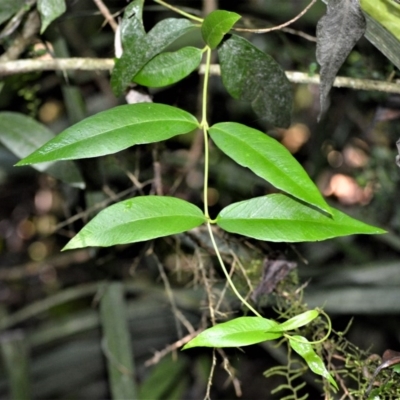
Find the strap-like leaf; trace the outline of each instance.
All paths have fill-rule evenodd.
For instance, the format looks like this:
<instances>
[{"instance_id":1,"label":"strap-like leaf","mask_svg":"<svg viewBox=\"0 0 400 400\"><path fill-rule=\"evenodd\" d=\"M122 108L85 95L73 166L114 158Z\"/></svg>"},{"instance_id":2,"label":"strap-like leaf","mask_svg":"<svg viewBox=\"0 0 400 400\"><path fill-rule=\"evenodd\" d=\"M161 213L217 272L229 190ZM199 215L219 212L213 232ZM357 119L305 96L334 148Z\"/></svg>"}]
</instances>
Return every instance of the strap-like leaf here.
<instances>
[{"instance_id":1,"label":"strap-like leaf","mask_svg":"<svg viewBox=\"0 0 400 400\"><path fill-rule=\"evenodd\" d=\"M282 333L277 331L279 324L273 320L257 317L241 317L219 324L207 329L186 344L182 349L188 349L194 347L214 347L218 348L227 347L240 347L254 344L269 340L273 340L282 337Z\"/></svg>"},{"instance_id":2,"label":"strap-like leaf","mask_svg":"<svg viewBox=\"0 0 400 400\"><path fill-rule=\"evenodd\" d=\"M169 18L161 21L146 35L138 37L136 40L132 40L131 43L126 43L122 57L117 60L112 73L111 82L114 91L117 95L121 95L124 90L131 82L133 78L144 66L149 61L158 54L162 52L165 48L187 32L196 28L196 25L192 24L189 20Z\"/></svg>"},{"instance_id":3,"label":"strap-like leaf","mask_svg":"<svg viewBox=\"0 0 400 400\"><path fill-rule=\"evenodd\" d=\"M260 118L264 119L275 126L283 127L287 127L290 123L292 104L292 87L283 70L274 59L257 48L244 38L233 34L229 39L223 42L218 51L221 69L221 74L224 86L232 97L250 102L253 109Z\"/></svg>"},{"instance_id":4,"label":"strap-like leaf","mask_svg":"<svg viewBox=\"0 0 400 400\"><path fill-rule=\"evenodd\" d=\"M337 73L358 40L364 35L366 28L366 23L358 0L329 0L326 14L319 21L317 27L317 60L321 67L320 74L321 78L320 93L321 113L325 110L327 97L335 79Z\"/></svg>"},{"instance_id":5,"label":"strap-like leaf","mask_svg":"<svg viewBox=\"0 0 400 400\"><path fill-rule=\"evenodd\" d=\"M261 240L276 242L289 242L318 241L340 236L355 234L375 234L386 233L383 230L360 222L332 208L331 209L332 216L327 215L291 197L281 194L275 194L267 196L255 198L230 205L221 211L217 218L217 224L226 231L243 235Z\"/></svg>"},{"instance_id":6,"label":"strap-like leaf","mask_svg":"<svg viewBox=\"0 0 400 400\"><path fill-rule=\"evenodd\" d=\"M239 164L250 169L257 175L269 182L276 187L288 193L329 213L330 209L317 188L302 167L286 148L274 139L259 131L237 123L226 122L214 125L209 129L209 133L214 142L223 152L229 156Z\"/></svg>"},{"instance_id":7,"label":"strap-like leaf","mask_svg":"<svg viewBox=\"0 0 400 400\"><path fill-rule=\"evenodd\" d=\"M216 48L222 40L225 34L231 30L233 26L241 17L239 14L222 10L215 10L208 15L204 20L201 28L202 36L207 45L212 49Z\"/></svg>"},{"instance_id":8,"label":"strap-like leaf","mask_svg":"<svg viewBox=\"0 0 400 400\"><path fill-rule=\"evenodd\" d=\"M153 103L139 103L120 106L99 113L75 124L44 145L32 154L20 161L17 165L25 165L49 161L88 158L111 154L135 145L155 142L168 139L174 136L192 131L197 127L198 123L194 116L180 109L166 105Z\"/></svg>"},{"instance_id":9,"label":"strap-like leaf","mask_svg":"<svg viewBox=\"0 0 400 400\"><path fill-rule=\"evenodd\" d=\"M391 33L400 43L400 4L394 0L383 0L379 1L373 0L362 0L360 1L362 9L366 12L377 21Z\"/></svg>"},{"instance_id":10,"label":"strap-like leaf","mask_svg":"<svg viewBox=\"0 0 400 400\"><path fill-rule=\"evenodd\" d=\"M326 378L335 389L339 389L338 388L337 384L331 375L326 368L323 362L319 356L315 352L310 344L305 337L299 336L294 336L289 338L290 345L294 351L300 355L304 359L311 370L315 373Z\"/></svg>"},{"instance_id":11,"label":"strap-like leaf","mask_svg":"<svg viewBox=\"0 0 400 400\"><path fill-rule=\"evenodd\" d=\"M283 331L287 331L296 329L305 325L306 325L318 317L319 313L317 310L309 310L307 311L297 315L294 317L284 322L279 325L279 330Z\"/></svg>"},{"instance_id":12,"label":"strap-like leaf","mask_svg":"<svg viewBox=\"0 0 400 400\"><path fill-rule=\"evenodd\" d=\"M142 196L123 201L106 208L95 217L65 246L63 250L93 246L105 247L120 244L139 242L184 232L200 225L206 220L201 210L193 204L177 198L158 196Z\"/></svg>"},{"instance_id":13,"label":"strap-like leaf","mask_svg":"<svg viewBox=\"0 0 400 400\"><path fill-rule=\"evenodd\" d=\"M25 157L42 145L56 136L45 126L33 119L20 113L10 112L0 112L0 142L19 158ZM73 162L67 162L61 164L50 163L40 164L32 167L41 172L44 172L71 185L82 189L86 187L79 170Z\"/></svg>"},{"instance_id":14,"label":"strap-like leaf","mask_svg":"<svg viewBox=\"0 0 400 400\"><path fill-rule=\"evenodd\" d=\"M185 47L175 52L170 52L162 53L156 56L144 66L134 78L133 81L141 85L148 87L161 87L173 84L183 79L196 69L200 64L202 57L202 52L200 49L192 47Z\"/></svg>"}]
</instances>

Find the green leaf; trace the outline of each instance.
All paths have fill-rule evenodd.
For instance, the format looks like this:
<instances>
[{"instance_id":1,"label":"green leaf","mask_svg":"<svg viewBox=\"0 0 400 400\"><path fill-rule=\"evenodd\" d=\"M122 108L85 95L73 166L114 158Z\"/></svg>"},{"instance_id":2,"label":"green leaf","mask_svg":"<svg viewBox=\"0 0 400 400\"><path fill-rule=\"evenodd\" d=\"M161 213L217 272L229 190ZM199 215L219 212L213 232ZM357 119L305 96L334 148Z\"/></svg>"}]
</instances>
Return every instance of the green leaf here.
<instances>
[{"instance_id":1,"label":"green leaf","mask_svg":"<svg viewBox=\"0 0 400 400\"><path fill-rule=\"evenodd\" d=\"M175 356L166 357L160 360L150 372L150 374L140 386L140 389L138 398L141 399L162 400L171 398L170 393L171 389L175 387L182 381L182 377L185 375L187 368L190 368L188 361L185 357L173 355Z\"/></svg>"},{"instance_id":2,"label":"green leaf","mask_svg":"<svg viewBox=\"0 0 400 400\"><path fill-rule=\"evenodd\" d=\"M162 53L156 56L144 66L134 78L133 81L141 85L149 87L161 87L173 84L183 79L196 69L200 64L202 57L202 50L192 47L185 47L175 52L170 52Z\"/></svg>"},{"instance_id":3,"label":"green leaf","mask_svg":"<svg viewBox=\"0 0 400 400\"><path fill-rule=\"evenodd\" d=\"M382 0L378 1L374 0L362 0L360 1L362 9L366 12L396 37L399 42L400 40L400 4L392 0Z\"/></svg>"},{"instance_id":4,"label":"green leaf","mask_svg":"<svg viewBox=\"0 0 400 400\"><path fill-rule=\"evenodd\" d=\"M289 341L291 348L303 358L307 363L307 364L312 371L328 380L333 387L338 390L337 384L331 375L326 368L323 362L319 356L315 353L311 345L305 337L299 336L293 336L289 337Z\"/></svg>"},{"instance_id":5,"label":"green leaf","mask_svg":"<svg viewBox=\"0 0 400 400\"><path fill-rule=\"evenodd\" d=\"M48 141L56 137L48 128L31 118L22 114L13 112L0 112L0 142L19 158L23 158ZM32 167L41 172L44 172L71 185L82 189L86 187L79 170L73 162L68 162L63 164L55 163L48 163L39 165Z\"/></svg>"},{"instance_id":6,"label":"green leaf","mask_svg":"<svg viewBox=\"0 0 400 400\"><path fill-rule=\"evenodd\" d=\"M207 329L186 344L183 348L183 350L195 347L215 347L219 348L226 347L240 347L258 343L269 340L273 340L282 337L282 333L276 331L279 324L273 320L257 317L241 317L219 324Z\"/></svg>"},{"instance_id":7,"label":"green leaf","mask_svg":"<svg viewBox=\"0 0 400 400\"><path fill-rule=\"evenodd\" d=\"M381 52L400 70L400 41L390 32L384 28L384 27L368 14L366 12L365 16L367 21L367 31L365 37Z\"/></svg>"},{"instance_id":8,"label":"green leaf","mask_svg":"<svg viewBox=\"0 0 400 400\"><path fill-rule=\"evenodd\" d=\"M257 115L275 126L283 127L287 127L290 123L292 104L292 87L286 76L284 71L274 59L257 48L245 39L236 35L232 35L229 39L223 42L218 51L220 61L222 80L225 87L231 96L237 99L248 101L251 103L253 109Z\"/></svg>"},{"instance_id":9,"label":"green leaf","mask_svg":"<svg viewBox=\"0 0 400 400\"><path fill-rule=\"evenodd\" d=\"M65 0L38 0L37 7L41 17L41 35L50 24L52 22L66 11Z\"/></svg>"},{"instance_id":10,"label":"green leaf","mask_svg":"<svg viewBox=\"0 0 400 400\"><path fill-rule=\"evenodd\" d=\"M274 139L259 131L237 123L226 122L213 125L209 130L209 134L217 146L226 154L239 164L247 168L279 189L288 193L329 213L330 209L317 188L311 180L303 168L285 147Z\"/></svg>"},{"instance_id":11,"label":"green leaf","mask_svg":"<svg viewBox=\"0 0 400 400\"><path fill-rule=\"evenodd\" d=\"M77 159L95 157L114 153L134 145L156 142L170 138L176 135L187 133L198 127L198 123L194 116L180 109L166 105L153 103L139 103L119 106L87 118L70 127L17 164L18 166L57 160Z\"/></svg>"},{"instance_id":12,"label":"green leaf","mask_svg":"<svg viewBox=\"0 0 400 400\"><path fill-rule=\"evenodd\" d=\"M0 24L1 24L7 20L15 14L20 8L24 6L25 1L23 0L12 0L14 1L6 0L0 0Z\"/></svg>"},{"instance_id":13,"label":"green leaf","mask_svg":"<svg viewBox=\"0 0 400 400\"><path fill-rule=\"evenodd\" d=\"M124 15L120 24L121 34L121 39L123 47L129 46L131 42L142 36L146 34L143 24L143 19L142 19L144 0L135 0L127 6L125 10Z\"/></svg>"},{"instance_id":14,"label":"green leaf","mask_svg":"<svg viewBox=\"0 0 400 400\"><path fill-rule=\"evenodd\" d=\"M194 205L178 198L158 196L142 196L123 201L106 208L97 215L71 240L66 245L63 250L93 246L105 247L120 244L139 242L184 232L200 225L207 220L200 209Z\"/></svg>"},{"instance_id":15,"label":"green leaf","mask_svg":"<svg viewBox=\"0 0 400 400\"><path fill-rule=\"evenodd\" d=\"M282 331L286 331L293 330L308 324L309 323L313 320L318 317L319 313L317 310L309 310L296 316L284 322L279 325L279 330Z\"/></svg>"},{"instance_id":16,"label":"green leaf","mask_svg":"<svg viewBox=\"0 0 400 400\"><path fill-rule=\"evenodd\" d=\"M220 44L225 34L229 32L234 25L241 17L239 14L222 10L215 10L208 15L204 20L201 29L202 36L206 44L212 49L216 48Z\"/></svg>"},{"instance_id":17,"label":"green leaf","mask_svg":"<svg viewBox=\"0 0 400 400\"><path fill-rule=\"evenodd\" d=\"M276 242L289 242L318 241L340 236L355 234L378 234L385 233L384 230L368 225L354 219L331 207L331 217L291 197L281 194L273 194L233 204L223 209L218 216L216 222L223 229L229 232L243 235L261 240Z\"/></svg>"},{"instance_id":18,"label":"green leaf","mask_svg":"<svg viewBox=\"0 0 400 400\"><path fill-rule=\"evenodd\" d=\"M192 24L189 20L169 18L161 21L146 35L140 35L125 46L123 54L116 62L115 66L112 72L111 83L114 91L116 95L121 95L125 88L129 85L133 78L144 66L149 61L180 37L191 30L195 29L196 25Z\"/></svg>"}]
</instances>

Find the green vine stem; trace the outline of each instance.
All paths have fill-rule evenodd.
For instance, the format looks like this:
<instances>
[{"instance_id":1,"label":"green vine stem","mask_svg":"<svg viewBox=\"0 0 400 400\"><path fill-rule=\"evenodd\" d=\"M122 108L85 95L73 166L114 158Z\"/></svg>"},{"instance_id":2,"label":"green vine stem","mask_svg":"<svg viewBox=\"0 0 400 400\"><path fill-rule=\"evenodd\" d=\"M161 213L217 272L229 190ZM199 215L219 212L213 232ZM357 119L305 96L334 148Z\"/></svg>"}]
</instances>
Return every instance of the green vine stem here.
<instances>
[{"instance_id":1,"label":"green vine stem","mask_svg":"<svg viewBox=\"0 0 400 400\"><path fill-rule=\"evenodd\" d=\"M211 50L207 45L205 49L206 53L206 68L204 76L203 86L202 103L202 119L200 125L203 131L204 139L204 181L203 192L204 212L205 216L208 220L210 219L208 207L208 189L209 167L209 157L208 134L208 128L209 128L207 120L207 105L208 95L207 97L208 89L210 72L211 58Z\"/></svg>"},{"instance_id":2,"label":"green vine stem","mask_svg":"<svg viewBox=\"0 0 400 400\"><path fill-rule=\"evenodd\" d=\"M180 9L169 4L162 0L155 0L153 1L167 8L172 10L177 13L190 19L201 23L203 22L203 19L199 17L197 17Z\"/></svg>"},{"instance_id":3,"label":"green vine stem","mask_svg":"<svg viewBox=\"0 0 400 400\"><path fill-rule=\"evenodd\" d=\"M211 224L215 222L210 219L208 207L208 188L209 166L209 154L208 131L209 126L207 120L207 97L209 81L212 49L207 45L205 49L206 55L206 64L204 78L202 100L202 119L200 125L203 131L204 137L204 185L203 189L204 213L208 221L207 225L211 241L217 257L224 274L231 288L235 294L245 306L257 316L262 317L241 295L236 288L228 272L221 256L212 231Z\"/></svg>"},{"instance_id":4,"label":"green vine stem","mask_svg":"<svg viewBox=\"0 0 400 400\"><path fill-rule=\"evenodd\" d=\"M216 243L215 240L212 230L210 222L208 222L207 225L211 241L217 257L221 267L228 282L232 290L244 305L258 317L262 318L261 314L256 311L243 297L238 291L235 286L229 274L223 261Z\"/></svg>"},{"instance_id":5,"label":"green vine stem","mask_svg":"<svg viewBox=\"0 0 400 400\"><path fill-rule=\"evenodd\" d=\"M326 334L322 339L314 341L308 341L306 342L298 339L290 335L285 333L284 336L285 338L290 339L299 343L303 343L307 344L314 345L322 343L326 341L330 335L332 331L332 323L330 318L322 309L318 309L318 312L324 316L327 320L328 326L328 330Z\"/></svg>"}]
</instances>

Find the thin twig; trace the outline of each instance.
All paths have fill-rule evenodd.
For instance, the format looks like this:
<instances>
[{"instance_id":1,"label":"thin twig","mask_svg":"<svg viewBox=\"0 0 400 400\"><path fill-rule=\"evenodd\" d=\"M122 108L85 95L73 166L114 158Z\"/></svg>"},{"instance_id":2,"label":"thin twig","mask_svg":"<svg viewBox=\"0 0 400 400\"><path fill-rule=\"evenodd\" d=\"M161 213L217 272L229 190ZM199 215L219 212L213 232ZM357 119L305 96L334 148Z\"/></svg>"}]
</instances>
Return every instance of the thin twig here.
<instances>
[{"instance_id":1,"label":"thin twig","mask_svg":"<svg viewBox=\"0 0 400 400\"><path fill-rule=\"evenodd\" d=\"M317 40L315 36L312 36L301 31L286 27L281 29L283 32L298 36L303 38L307 40L312 42L316 42Z\"/></svg>"},{"instance_id":2,"label":"thin twig","mask_svg":"<svg viewBox=\"0 0 400 400\"><path fill-rule=\"evenodd\" d=\"M273 27L269 28L254 29L250 28L233 28L233 30L238 31L244 32L259 33L266 33L277 30L281 30L282 28L286 27L294 22L300 18L315 4L317 0L312 0L310 4L301 12L295 17L292 19L288 21L283 24Z\"/></svg>"},{"instance_id":3,"label":"thin twig","mask_svg":"<svg viewBox=\"0 0 400 400\"><path fill-rule=\"evenodd\" d=\"M235 391L236 395L239 399L242 395L241 385L239 380L235 375L235 370L230 363L228 358L223 349L217 349L218 353L219 353L223 360L223 367L229 376L230 380L231 381Z\"/></svg>"},{"instance_id":4,"label":"thin twig","mask_svg":"<svg viewBox=\"0 0 400 400\"><path fill-rule=\"evenodd\" d=\"M53 233L78 220L86 217L92 212L105 207L114 201L133 193L137 190L135 187L131 187L115 195L115 199L111 198L104 200L81 212L76 214L64 221L57 224L54 228L52 232Z\"/></svg>"},{"instance_id":5,"label":"thin twig","mask_svg":"<svg viewBox=\"0 0 400 400\"><path fill-rule=\"evenodd\" d=\"M212 355L212 362L210 371L207 383L206 393L204 399L205 400L211 400L210 394L211 390L212 382L214 374L216 363L216 350L214 347Z\"/></svg>"},{"instance_id":6,"label":"thin twig","mask_svg":"<svg viewBox=\"0 0 400 400\"><path fill-rule=\"evenodd\" d=\"M106 70L112 70L115 62L114 59L86 58L59 58L55 59L30 59L10 61L0 61L0 77L10 75L40 71L54 71L77 70L93 71Z\"/></svg>"},{"instance_id":7,"label":"thin twig","mask_svg":"<svg viewBox=\"0 0 400 400\"><path fill-rule=\"evenodd\" d=\"M0 77L4 76L37 71L54 71L77 70L88 71L111 70L114 65L114 59L78 58L61 58L49 60L40 60L32 59L0 62ZM389 93L400 93L400 81L391 82L376 80L372 80L343 77L336 77L333 87L351 88L356 90L379 91ZM286 74L289 80L294 83L305 84L320 84L320 78L318 74L311 76L305 73L294 71L287 71ZM218 64L211 64L210 75L220 75L220 68ZM204 65L200 65L199 74L204 74Z\"/></svg>"},{"instance_id":8,"label":"thin twig","mask_svg":"<svg viewBox=\"0 0 400 400\"><path fill-rule=\"evenodd\" d=\"M113 30L115 32L116 32L118 28L118 24L117 23L105 4L104 4L102 0L93 0L96 5L101 13L109 24Z\"/></svg>"},{"instance_id":9,"label":"thin twig","mask_svg":"<svg viewBox=\"0 0 400 400\"><path fill-rule=\"evenodd\" d=\"M158 267L160 276L164 284L165 289L171 306L171 308L175 317L175 322L178 336L182 338L182 329L179 323L180 321L190 333L194 333L194 328L184 315L177 307L173 292L163 266L158 257L155 253L153 249L151 249L151 253Z\"/></svg>"},{"instance_id":10,"label":"thin twig","mask_svg":"<svg viewBox=\"0 0 400 400\"><path fill-rule=\"evenodd\" d=\"M380 91L388 93L400 93L400 81L391 82L375 80L362 79L343 77L336 77L333 86L341 88L349 88L357 90L376 91ZM317 74L310 76L306 73L294 71L285 71L288 80L294 83L305 84L313 84L320 85L320 76ZM212 64L210 70L210 74L215 75L221 75L219 64ZM199 71L200 75L204 73L205 66L201 64Z\"/></svg>"},{"instance_id":11,"label":"thin twig","mask_svg":"<svg viewBox=\"0 0 400 400\"><path fill-rule=\"evenodd\" d=\"M163 350L159 351L156 352L153 357L145 361L144 365L147 367L157 364L160 360L168 354L178 349L187 343L196 336L203 331L203 329L199 329L199 330L193 332L189 334L177 341L170 345L166 346Z\"/></svg>"}]
</instances>

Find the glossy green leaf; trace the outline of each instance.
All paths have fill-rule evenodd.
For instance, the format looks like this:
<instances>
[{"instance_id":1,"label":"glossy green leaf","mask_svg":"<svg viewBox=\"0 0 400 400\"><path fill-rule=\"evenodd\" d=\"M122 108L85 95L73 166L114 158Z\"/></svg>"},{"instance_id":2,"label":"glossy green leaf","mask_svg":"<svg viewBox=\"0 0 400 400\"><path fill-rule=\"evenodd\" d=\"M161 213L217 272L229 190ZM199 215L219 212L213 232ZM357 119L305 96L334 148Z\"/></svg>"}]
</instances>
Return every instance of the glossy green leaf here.
<instances>
[{"instance_id":1,"label":"glossy green leaf","mask_svg":"<svg viewBox=\"0 0 400 400\"><path fill-rule=\"evenodd\" d=\"M166 105L153 103L139 103L119 106L99 113L79 122L67 129L16 165L25 165L49 161L87 158L100 156L114 153L134 145L156 142L170 138L176 135L187 133L198 127L198 123L194 116L180 109Z\"/></svg>"},{"instance_id":2,"label":"glossy green leaf","mask_svg":"<svg viewBox=\"0 0 400 400\"><path fill-rule=\"evenodd\" d=\"M161 87L173 84L183 79L196 69L200 64L202 57L202 50L192 47L185 47L175 52L170 52L162 53L156 56L144 66L134 78L133 81L141 85L149 87Z\"/></svg>"},{"instance_id":3,"label":"glossy green leaf","mask_svg":"<svg viewBox=\"0 0 400 400\"><path fill-rule=\"evenodd\" d=\"M38 0L37 7L41 17L41 33L43 33L50 24L52 22L56 19L66 11L66 7L65 0Z\"/></svg>"},{"instance_id":4,"label":"glossy green leaf","mask_svg":"<svg viewBox=\"0 0 400 400\"><path fill-rule=\"evenodd\" d=\"M317 310L309 310L296 316L284 322L279 325L279 330L283 331L287 331L296 329L305 325L306 325L318 317L319 313Z\"/></svg>"},{"instance_id":5,"label":"glossy green leaf","mask_svg":"<svg viewBox=\"0 0 400 400\"><path fill-rule=\"evenodd\" d=\"M250 102L255 113L261 118L278 127L286 127L290 124L292 105L292 87L286 76L284 71L274 59L257 48L245 39L236 35L232 35L229 39L224 41L218 50L220 62L222 80L225 87L232 97Z\"/></svg>"},{"instance_id":6,"label":"glossy green leaf","mask_svg":"<svg viewBox=\"0 0 400 400\"><path fill-rule=\"evenodd\" d=\"M111 76L111 84L116 95L121 95L125 89L131 82L134 76L154 57L180 37L191 30L195 29L196 25L192 24L189 20L169 18L161 21L146 35L141 35L134 40L131 40L124 48L123 55L117 60Z\"/></svg>"},{"instance_id":7,"label":"glossy green leaf","mask_svg":"<svg viewBox=\"0 0 400 400\"><path fill-rule=\"evenodd\" d=\"M237 123L226 122L213 125L209 130L209 134L217 146L226 154L239 164L247 168L279 189L288 193L329 213L330 209L317 188L311 180L303 168L285 147L274 139L259 131Z\"/></svg>"},{"instance_id":8,"label":"glossy green leaf","mask_svg":"<svg viewBox=\"0 0 400 400\"><path fill-rule=\"evenodd\" d=\"M23 158L35 150L42 145L56 136L45 126L33 119L20 113L10 112L0 112L0 142L19 158ZM33 167L40 172L44 172L73 186L83 189L85 184L79 170L73 162L62 163L64 164L54 163L48 163L36 165Z\"/></svg>"},{"instance_id":9,"label":"glossy green leaf","mask_svg":"<svg viewBox=\"0 0 400 400\"><path fill-rule=\"evenodd\" d=\"M315 352L310 344L305 337L299 336L291 336L289 340L291 348L297 353L304 359L311 370L316 374L322 376L329 381L332 386L336 389L338 389L337 384L331 375L326 368L323 362L319 356Z\"/></svg>"},{"instance_id":10,"label":"glossy green leaf","mask_svg":"<svg viewBox=\"0 0 400 400\"><path fill-rule=\"evenodd\" d=\"M206 44L212 49L216 48L220 44L225 34L229 32L237 21L242 17L239 14L222 10L215 10L208 15L204 20L201 29L202 36Z\"/></svg>"},{"instance_id":11,"label":"glossy green leaf","mask_svg":"<svg viewBox=\"0 0 400 400\"><path fill-rule=\"evenodd\" d=\"M106 208L97 215L71 240L67 244L63 250L93 246L106 247L121 244L139 242L184 232L200 225L206 221L203 213L197 206L177 198L161 196L142 196L123 201Z\"/></svg>"},{"instance_id":12,"label":"glossy green leaf","mask_svg":"<svg viewBox=\"0 0 400 400\"><path fill-rule=\"evenodd\" d=\"M257 317L241 317L219 324L207 329L186 344L182 349L188 349L194 347L214 347L218 348L229 347L240 347L258 343L269 340L273 340L282 337L282 333L275 331L279 324L273 320Z\"/></svg>"},{"instance_id":13,"label":"glossy green leaf","mask_svg":"<svg viewBox=\"0 0 400 400\"><path fill-rule=\"evenodd\" d=\"M223 209L218 216L216 222L223 230L262 240L277 242L289 242L318 241L340 236L355 234L380 234L386 232L381 229L368 225L356 220L331 207L332 216L327 215L291 197L281 194L273 194L233 204Z\"/></svg>"}]
</instances>

